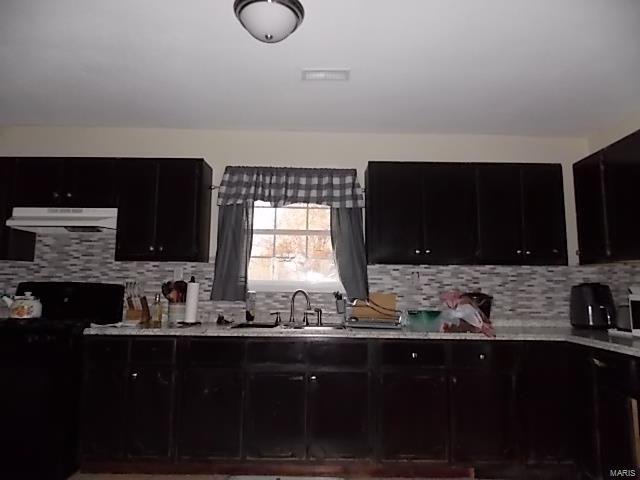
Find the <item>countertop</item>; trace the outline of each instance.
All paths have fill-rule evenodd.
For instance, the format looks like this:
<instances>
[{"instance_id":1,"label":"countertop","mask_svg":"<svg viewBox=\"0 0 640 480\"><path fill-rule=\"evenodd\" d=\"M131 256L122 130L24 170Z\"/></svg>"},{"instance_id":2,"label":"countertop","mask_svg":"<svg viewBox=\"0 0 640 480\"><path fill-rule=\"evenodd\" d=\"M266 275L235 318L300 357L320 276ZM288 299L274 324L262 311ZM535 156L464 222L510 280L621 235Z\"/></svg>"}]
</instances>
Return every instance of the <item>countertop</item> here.
<instances>
[{"instance_id":1,"label":"countertop","mask_svg":"<svg viewBox=\"0 0 640 480\"><path fill-rule=\"evenodd\" d=\"M604 331L577 330L570 327L504 327L496 328L496 336L491 338L475 333L428 333L399 330L358 329L328 330L323 331L285 328L239 328L233 329L227 326L205 324L190 327L166 327L156 328L119 326L121 327L96 327L85 329L84 335L129 335L152 336L213 336L236 337L264 337L271 338L294 337L354 338L395 339L454 340L527 341L562 341L640 357L640 337L617 333L610 334Z\"/></svg>"}]
</instances>

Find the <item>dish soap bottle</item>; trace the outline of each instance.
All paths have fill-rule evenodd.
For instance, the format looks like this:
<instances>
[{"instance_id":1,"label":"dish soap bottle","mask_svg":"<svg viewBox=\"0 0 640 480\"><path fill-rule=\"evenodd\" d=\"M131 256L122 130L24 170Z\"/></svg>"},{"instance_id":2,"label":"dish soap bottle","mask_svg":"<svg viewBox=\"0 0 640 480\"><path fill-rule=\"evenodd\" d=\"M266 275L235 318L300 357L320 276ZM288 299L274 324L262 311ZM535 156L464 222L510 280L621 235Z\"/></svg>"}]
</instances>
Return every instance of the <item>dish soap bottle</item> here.
<instances>
[{"instance_id":1,"label":"dish soap bottle","mask_svg":"<svg viewBox=\"0 0 640 480\"><path fill-rule=\"evenodd\" d=\"M152 310L152 318L151 322L153 327L160 327L162 323L163 312L163 308L160 294L156 294L155 297Z\"/></svg>"}]
</instances>

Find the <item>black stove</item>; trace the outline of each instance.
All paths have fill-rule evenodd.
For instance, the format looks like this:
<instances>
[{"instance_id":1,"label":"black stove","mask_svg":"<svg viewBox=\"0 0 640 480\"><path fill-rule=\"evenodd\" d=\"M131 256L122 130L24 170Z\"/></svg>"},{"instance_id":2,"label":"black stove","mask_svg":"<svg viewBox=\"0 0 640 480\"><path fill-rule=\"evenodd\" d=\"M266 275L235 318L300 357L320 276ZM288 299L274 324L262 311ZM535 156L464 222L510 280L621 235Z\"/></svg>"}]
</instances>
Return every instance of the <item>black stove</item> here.
<instances>
[{"instance_id":1,"label":"black stove","mask_svg":"<svg viewBox=\"0 0 640 480\"><path fill-rule=\"evenodd\" d=\"M80 399L82 384L82 332L91 323L114 323L121 320L125 287L118 285L73 283L69 282L26 282L19 285L17 295L30 291L42 301L44 318L31 319L0 319L0 423L2 430L0 437L0 478L51 480L67 479L77 468L77 439Z\"/></svg>"}]
</instances>

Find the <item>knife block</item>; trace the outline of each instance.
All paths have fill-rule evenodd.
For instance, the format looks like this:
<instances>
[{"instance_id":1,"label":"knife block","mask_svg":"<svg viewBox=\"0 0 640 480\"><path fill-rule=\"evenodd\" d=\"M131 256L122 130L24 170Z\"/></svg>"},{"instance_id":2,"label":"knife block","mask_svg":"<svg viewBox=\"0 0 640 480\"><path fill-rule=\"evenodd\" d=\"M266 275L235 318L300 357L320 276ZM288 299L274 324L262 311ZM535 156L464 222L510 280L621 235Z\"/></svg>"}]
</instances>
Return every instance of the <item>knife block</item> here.
<instances>
[{"instance_id":1,"label":"knife block","mask_svg":"<svg viewBox=\"0 0 640 480\"><path fill-rule=\"evenodd\" d=\"M151 316L146 297L140 297L142 308L140 309L132 308L128 307L126 311L126 321L139 321L142 323L146 323L151 321Z\"/></svg>"}]
</instances>

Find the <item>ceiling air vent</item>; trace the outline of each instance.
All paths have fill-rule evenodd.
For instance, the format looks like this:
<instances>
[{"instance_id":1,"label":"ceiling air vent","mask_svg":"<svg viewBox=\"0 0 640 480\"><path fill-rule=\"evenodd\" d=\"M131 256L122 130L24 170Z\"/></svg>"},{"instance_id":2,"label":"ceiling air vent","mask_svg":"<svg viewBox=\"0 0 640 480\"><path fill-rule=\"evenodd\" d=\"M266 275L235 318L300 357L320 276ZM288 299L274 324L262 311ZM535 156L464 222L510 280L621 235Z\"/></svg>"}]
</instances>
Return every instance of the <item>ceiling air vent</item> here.
<instances>
[{"instance_id":1,"label":"ceiling air vent","mask_svg":"<svg viewBox=\"0 0 640 480\"><path fill-rule=\"evenodd\" d=\"M302 81L348 81L350 77L350 70L346 69L306 69L302 71Z\"/></svg>"}]
</instances>

